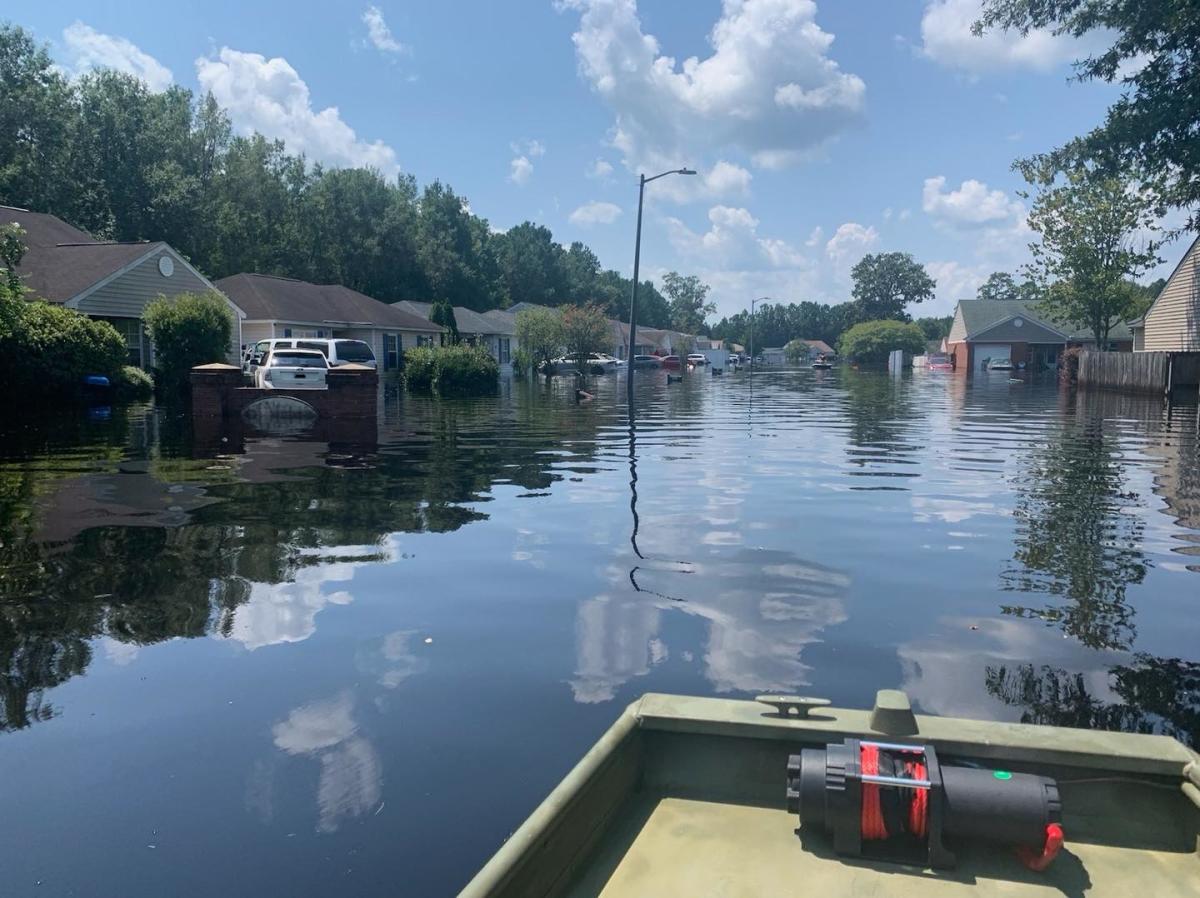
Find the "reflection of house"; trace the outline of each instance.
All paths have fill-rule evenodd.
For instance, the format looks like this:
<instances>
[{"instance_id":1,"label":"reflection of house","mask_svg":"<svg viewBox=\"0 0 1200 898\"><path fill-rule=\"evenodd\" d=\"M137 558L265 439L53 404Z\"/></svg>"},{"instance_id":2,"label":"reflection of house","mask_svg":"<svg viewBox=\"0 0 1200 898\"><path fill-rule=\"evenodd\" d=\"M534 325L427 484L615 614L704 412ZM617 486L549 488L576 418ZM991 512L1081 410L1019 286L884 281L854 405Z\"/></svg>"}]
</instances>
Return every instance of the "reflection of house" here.
<instances>
[{"instance_id":1,"label":"reflection of house","mask_svg":"<svg viewBox=\"0 0 1200 898\"><path fill-rule=\"evenodd\" d=\"M1132 323L1135 350L1179 352L1200 352L1200 238L1196 238L1142 320Z\"/></svg>"},{"instance_id":2,"label":"reflection of house","mask_svg":"<svg viewBox=\"0 0 1200 898\"><path fill-rule=\"evenodd\" d=\"M516 315L512 311L497 310L481 313L462 307L454 307L455 324L461 339L467 343L485 348L500 365L509 365L517 346L515 321ZM432 313L433 303L402 301L392 304L397 308L429 320Z\"/></svg>"},{"instance_id":3,"label":"reflection of house","mask_svg":"<svg viewBox=\"0 0 1200 898\"><path fill-rule=\"evenodd\" d=\"M1094 340L1089 329L1078 325L1050 320L1036 310L1036 304L1020 300L961 300L957 305L947 344L947 351L953 354L956 367L961 370L983 370L990 361L1009 360L1014 364L1036 369L1054 367L1061 352L1068 346L1094 347ZM1131 351L1133 347L1133 336L1127 324L1119 323L1110 332L1110 350Z\"/></svg>"},{"instance_id":4,"label":"reflection of house","mask_svg":"<svg viewBox=\"0 0 1200 898\"><path fill-rule=\"evenodd\" d=\"M404 350L436 339L443 329L421 317L386 304L341 285L321 285L270 275L244 273L221 279L217 285L247 313L242 330L242 341L249 344L263 339L296 337L360 339L370 344L382 370L399 368Z\"/></svg>"},{"instance_id":5,"label":"reflection of house","mask_svg":"<svg viewBox=\"0 0 1200 898\"><path fill-rule=\"evenodd\" d=\"M203 293L216 291L213 285L165 242L103 243L52 215L0 205L0 226L15 223L25 232L20 239L26 249L18 270L31 299L41 299L76 310L94 318L110 321L127 342L130 364L149 368L153 362L153 347L143 329L142 318L146 304L160 296L171 297L184 293ZM236 360L241 339L239 328L244 315L239 306L229 303L234 333L229 357Z\"/></svg>"}]
</instances>

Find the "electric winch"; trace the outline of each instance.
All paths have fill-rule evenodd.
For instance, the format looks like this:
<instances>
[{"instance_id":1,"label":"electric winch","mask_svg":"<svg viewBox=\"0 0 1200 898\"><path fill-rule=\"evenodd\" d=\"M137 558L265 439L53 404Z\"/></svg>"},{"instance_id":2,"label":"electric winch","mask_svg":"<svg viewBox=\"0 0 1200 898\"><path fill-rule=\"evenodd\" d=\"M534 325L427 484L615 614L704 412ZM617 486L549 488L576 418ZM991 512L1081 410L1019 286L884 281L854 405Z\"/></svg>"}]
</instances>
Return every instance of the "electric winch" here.
<instances>
[{"instance_id":1,"label":"electric winch","mask_svg":"<svg viewBox=\"0 0 1200 898\"><path fill-rule=\"evenodd\" d=\"M787 801L789 813L798 813L803 830L822 829L831 837L837 854L903 861L919 861L936 868L954 867L955 857L943 840L979 840L1016 846L1021 860L1033 870L1045 870L1062 845L1061 806L1056 780L1042 776L940 762L933 746L886 743L847 738L842 745L832 744L823 749L805 749L787 760Z\"/></svg>"}]
</instances>

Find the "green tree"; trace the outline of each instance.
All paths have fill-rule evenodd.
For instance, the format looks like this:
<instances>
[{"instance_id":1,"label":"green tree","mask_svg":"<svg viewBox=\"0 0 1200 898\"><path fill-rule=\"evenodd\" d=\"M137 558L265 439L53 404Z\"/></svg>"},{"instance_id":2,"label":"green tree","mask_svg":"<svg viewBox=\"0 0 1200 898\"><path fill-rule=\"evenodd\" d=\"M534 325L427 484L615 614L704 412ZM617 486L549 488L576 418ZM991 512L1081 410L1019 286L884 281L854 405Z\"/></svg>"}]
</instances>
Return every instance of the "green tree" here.
<instances>
[{"instance_id":1,"label":"green tree","mask_svg":"<svg viewBox=\"0 0 1200 898\"><path fill-rule=\"evenodd\" d=\"M859 323L848 329L841 339L839 353L854 360L859 364L868 366L886 363L891 351L901 350L911 355L922 354L925 346L924 332L915 323L890 320L879 320Z\"/></svg>"},{"instance_id":2,"label":"green tree","mask_svg":"<svg viewBox=\"0 0 1200 898\"><path fill-rule=\"evenodd\" d=\"M524 301L547 305L554 305L567 299L568 290L565 283L564 251L548 228L526 221L492 238L503 287L512 303ZM573 262L586 267L586 260L578 252Z\"/></svg>"},{"instance_id":3,"label":"green tree","mask_svg":"<svg viewBox=\"0 0 1200 898\"><path fill-rule=\"evenodd\" d=\"M793 339L783 346L785 357L790 364L799 364L808 360L812 352L812 347L802 339Z\"/></svg>"},{"instance_id":4,"label":"green tree","mask_svg":"<svg viewBox=\"0 0 1200 898\"><path fill-rule=\"evenodd\" d=\"M953 316L944 316L940 317L925 317L917 319L914 323L920 327L927 341L941 340L948 336L953 323Z\"/></svg>"},{"instance_id":5,"label":"green tree","mask_svg":"<svg viewBox=\"0 0 1200 898\"><path fill-rule=\"evenodd\" d=\"M19 314L25 291L23 281L17 270L25 251L23 240L23 231L16 223L0 226L0 339L11 333Z\"/></svg>"},{"instance_id":6,"label":"green tree","mask_svg":"<svg viewBox=\"0 0 1200 898\"><path fill-rule=\"evenodd\" d=\"M908 321L905 306L931 299L937 283L910 254L897 252L865 255L852 269L853 287L852 293L859 321L888 320Z\"/></svg>"},{"instance_id":7,"label":"green tree","mask_svg":"<svg viewBox=\"0 0 1200 898\"><path fill-rule=\"evenodd\" d=\"M604 351L608 348L611 334L607 318L599 307L594 305L575 306L569 304L561 309L561 318L562 340L568 356L575 359L579 371L586 372L585 359L591 353Z\"/></svg>"},{"instance_id":8,"label":"green tree","mask_svg":"<svg viewBox=\"0 0 1200 898\"><path fill-rule=\"evenodd\" d=\"M696 276L684 276L675 271L669 271L663 278L663 291L669 302L671 326L675 330L689 334L698 334L705 331L705 318L715 312L715 304L706 301L711 288Z\"/></svg>"},{"instance_id":9,"label":"green tree","mask_svg":"<svg viewBox=\"0 0 1200 898\"><path fill-rule=\"evenodd\" d=\"M185 399L190 369L198 365L223 361L227 358L232 337L232 320L225 300L215 294L181 294L171 299L161 297L148 304L144 312L145 326L155 346L157 388L164 397Z\"/></svg>"},{"instance_id":10,"label":"green tree","mask_svg":"<svg viewBox=\"0 0 1200 898\"><path fill-rule=\"evenodd\" d=\"M562 351L564 340L562 316L558 310L547 308L528 308L518 312L515 323L517 342L522 352L527 353L533 365L551 361Z\"/></svg>"},{"instance_id":11,"label":"green tree","mask_svg":"<svg viewBox=\"0 0 1200 898\"><path fill-rule=\"evenodd\" d=\"M447 329L446 342L453 346L459 343L460 337L453 307L446 300L440 300L432 304L430 316L431 323L437 324Z\"/></svg>"},{"instance_id":12,"label":"green tree","mask_svg":"<svg viewBox=\"0 0 1200 898\"><path fill-rule=\"evenodd\" d=\"M1026 34L1036 28L1076 37L1093 36L1108 46L1077 62L1074 76L1080 81L1120 83L1123 90L1108 110L1103 124L1053 150L1023 161L1047 179L1055 173L1094 165L1111 177L1139 173L1160 205L1187 209L1192 215L1189 228L1200 229L1200 140L1200 20L1193 0L1156 0L1147 3L1124 0L986 0L975 33L999 28Z\"/></svg>"},{"instance_id":13,"label":"green tree","mask_svg":"<svg viewBox=\"0 0 1200 898\"><path fill-rule=\"evenodd\" d=\"M1099 349L1107 349L1110 328L1127 316L1135 295L1129 282L1160 261L1157 251L1162 242L1151 237L1137 237L1138 232L1153 234L1157 217L1152 203L1143 192L1130 189L1125 182L1082 170L1068 173L1061 182L1044 187L1038 195L1028 220L1031 228L1041 236L1040 242L1029 244L1033 259L1028 271L1049 289L1040 306L1050 318L1085 325L1091 332Z\"/></svg>"},{"instance_id":14,"label":"green tree","mask_svg":"<svg viewBox=\"0 0 1200 898\"><path fill-rule=\"evenodd\" d=\"M981 300L1015 300L1020 298L1018 285L1012 275L1006 272L993 272L977 290L977 298Z\"/></svg>"}]
</instances>

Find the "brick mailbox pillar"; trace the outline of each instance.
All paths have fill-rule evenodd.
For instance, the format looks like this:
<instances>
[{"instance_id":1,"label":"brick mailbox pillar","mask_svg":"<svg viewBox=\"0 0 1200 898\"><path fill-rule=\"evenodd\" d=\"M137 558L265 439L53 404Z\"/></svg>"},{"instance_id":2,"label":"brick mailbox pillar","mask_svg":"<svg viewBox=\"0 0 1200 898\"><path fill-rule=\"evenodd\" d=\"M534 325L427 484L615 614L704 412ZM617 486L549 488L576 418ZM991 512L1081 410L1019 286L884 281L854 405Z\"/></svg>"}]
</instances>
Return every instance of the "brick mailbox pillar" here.
<instances>
[{"instance_id":1,"label":"brick mailbox pillar","mask_svg":"<svg viewBox=\"0 0 1200 898\"><path fill-rule=\"evenodd\" d=\"M375 418L377 413L378 374L375 369L356 364L348 364L330 369L327 373L328 395L322 403L321 415L333 418Z\"/></svg>"},{"instance_id":2,"label":"brick mailbox pillar","mask_svg":"<svg viewBox=\"0 0 1200 898\"><path fill-rule=\"evenodd\" d=\"M229 398L233 391L240 387L242 382L242 373L239 367L221 363L214 363L194 367L189 374L192 396L192 418L223 419L229 412Z\"/></svg>"}]
</instances>

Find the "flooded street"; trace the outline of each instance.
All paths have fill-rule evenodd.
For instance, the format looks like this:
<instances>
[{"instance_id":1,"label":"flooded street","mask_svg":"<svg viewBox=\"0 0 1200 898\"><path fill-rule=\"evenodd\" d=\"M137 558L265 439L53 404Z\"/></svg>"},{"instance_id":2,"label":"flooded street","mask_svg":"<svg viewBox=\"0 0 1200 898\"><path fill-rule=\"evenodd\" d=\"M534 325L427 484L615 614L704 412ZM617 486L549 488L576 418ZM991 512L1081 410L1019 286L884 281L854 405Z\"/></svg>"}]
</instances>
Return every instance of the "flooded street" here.
<instances>
[{"instance_id":1,"label":"flooded street","mask_svg":"<svg viewBox=\"0 0 1200 898\"><path fill-rule=\"evenodd\" d=\"M635 427L628 420L623 379L597 379L592 403L574 404L571 384L504 380L497 398L439 402L385 389L377 442L368 433L192 434L189 422L146 406L0 424L0 856L8 895L453 895L632 699L646 691L741 697L786 690L868 707L877 688L902 687L925 713L1168 733L1194 745L1200 742L1200 469L1196 408L1129 396L1061 392L1056 383L919 371L902 376L798 370L692 378L668 386L661 373L641 377Z\"/></svg>"}]
</instances>

